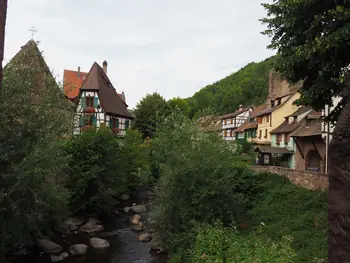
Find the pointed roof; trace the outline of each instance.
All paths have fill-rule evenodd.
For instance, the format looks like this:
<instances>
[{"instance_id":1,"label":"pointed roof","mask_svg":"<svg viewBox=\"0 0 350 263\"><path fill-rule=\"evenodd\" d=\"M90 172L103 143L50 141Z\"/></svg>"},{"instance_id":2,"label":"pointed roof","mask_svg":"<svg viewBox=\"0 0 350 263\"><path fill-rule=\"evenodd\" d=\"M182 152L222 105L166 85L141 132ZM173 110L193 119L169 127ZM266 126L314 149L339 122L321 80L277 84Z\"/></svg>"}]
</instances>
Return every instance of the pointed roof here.
<instances>
[{"instance_id":1,"label":"pointed roof","mask_svg":"<svg viewBox=\"0 0 350 263\"><path fill-rule=\"evenodd\" d=\"M79 94L80 88L83 84L88 72L75 71L66 69L64 69L64 76L63 83L65 96L69 99L75 99Z\"/></svg>"},{"instance_id":2,"label":"pointed roof","mask_svg":"<svg viewBox=\"0 0 350 263\"><path fill-rule=\"evenodd\" d=\"M92 66L80 90L83 91L94 91L98 92L99 97L101 105L105 112L110 114L128 118L133 119L133 117L127 109L127 105L120 97L116 91L108 77L100 66L95 62Z\"/></svg>"}]
</instances>

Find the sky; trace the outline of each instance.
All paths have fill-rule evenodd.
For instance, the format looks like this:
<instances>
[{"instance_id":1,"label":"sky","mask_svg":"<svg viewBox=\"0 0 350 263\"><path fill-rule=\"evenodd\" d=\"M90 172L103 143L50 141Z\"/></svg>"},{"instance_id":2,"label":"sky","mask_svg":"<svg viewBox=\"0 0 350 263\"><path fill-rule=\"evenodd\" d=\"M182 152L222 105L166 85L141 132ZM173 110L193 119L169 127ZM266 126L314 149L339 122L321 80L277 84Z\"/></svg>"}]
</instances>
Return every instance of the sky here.
<instances>
[{"instance_id":1,"label":"sky","mask_svg":"<svg viewBox=\"0 0 350 263\"><path fill-rule=\"evenodd\" d=\"M32 32L28 30L33 27L37 30L33 39L40 42L39 48L43 51L44 57L48 65L54 72L59 81L63 81L63 69L77 70L79 65L82 71L88 72L94 62L101 64L106 59L108 63L108 75L117 92L124 91L129 108L133 108L139 100L148 93L158 92L167 99L178 97L185 98L191 96L203 87L217 81L238 70L250 62L263 60L276 52L266 49L270 39L260 33L266 28L258 20L266 16L266 12L261 5L261 1L268 2L273 0L118 0L58 0L10 0L8 6L5 47L5 65L32 37Z\"/></svg>"}]
</instances>

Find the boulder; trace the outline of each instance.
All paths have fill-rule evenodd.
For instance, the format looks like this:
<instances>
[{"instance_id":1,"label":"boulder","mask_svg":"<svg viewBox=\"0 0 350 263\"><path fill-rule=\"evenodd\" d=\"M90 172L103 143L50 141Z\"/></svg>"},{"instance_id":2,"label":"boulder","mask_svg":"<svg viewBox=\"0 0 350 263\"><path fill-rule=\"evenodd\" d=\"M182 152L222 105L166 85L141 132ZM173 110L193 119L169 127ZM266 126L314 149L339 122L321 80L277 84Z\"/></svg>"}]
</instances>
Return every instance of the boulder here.
<instances>
[{"instance_id":1,"label":"boulder","mask_svg":"<svg viewBox=\"0 0 350 263\"><path fill-rule=\"evenodd\" d=\"M150 249L155 251L159 253L161 253L165 252L165 250L161 242L160 238L156 237L152 239L150 243Z\"/></svg>"},{"instance_id":2,"label":"boulder","mask_svg":"<svg viewBox=\"0 0 350 263\"><path fill-rule=\"evenodd\" d=\"M95 218L90 217L86 223L87 224L93 224L100 225L103 223L101 221Z\"/></svg>"},{"instance_id":3,"label":"boulder","mask_svg":"<svg viewBox=\"0 0 350 263\"><path fill-rule=\"evenodd\" d=\"M107 240L99 238L91 238L90 241L90 245L94 248L106 248L110 247L110 243Z\"/></svg>"},{"instance_id":4,"label":"boulder","mask_svg":"<svg viewBox=\"0 0 350 263\"><path fill-rule=\"evenodd\" d=\"M80 226L83 225L86 221L85 219L78 217L69 217L64 223L68 225Z\"/></svg>"},{"instance_id":5,"label":"boulder","mask_svg":"<svg viewBox=\"0 0 350 263\"><path fill-rule=\"evenodd\" d=\"M135 205L131 207L129 211L133 212L138 214L141 213L147 212L147 209L145 205Z\"/></svg>"},{"instance_id":6,"label":"boulder","mask_svg":"<svg viewBox=\"0 0 350 263\"><path fill-rule=\"evenodd\" d=\"M42 251L45 253L50 254L55 254L61 252L63 249L60 245L53 242L49 240L41 239L37 239L36 242L37 247Z\"/></svg>"},{"instance_id":7,"label":"boulder","mask_svg":"<svg viewBox=\"0 0 350 263\"><path fill-rule=\"evenodd\" d=\"M65 259L60 255L58 256L54 255L52 255L50 256L51 262L59 262Z\"/></svg>"},{"instance_id":8,"label":"boulder","mask_svg":"<svg viewBox=\"0 0 350 263\"><path fill-rule=\"evenodd\" d=\"M131 207L125 207L124 210L124 212L128 213L130 211Z\"/></svg>"},{"instance_id":9,"label":"boulder","mask_svg":"<svg viewBox=\"0 0 350 263\"><path fill-rule=\"evenodd\" d=\"M105 228L101 225L101 221L100 221L97 219L93 218L89 218L89 219L86 224L80 227L79 230L81 232L87 233L91 234L97 232L105 230L103 229Z\"/></svg>"},{"instance_id":10,"label":"boulder","mask_svg":"<svg viewBox=\"0 0 350 263\"><path fill-rule=\"evenodd\" d=\"M124 201L128 201L130 197L129 194L124 194L122 195L121 195L120 199Z\"/></svg>"},{"instance_id":11,"label":"boulder","mask_svg":"<svg viewBox=\"0 0 350 263\"><path fill-rule=\"evenodd\" d=\"M134 225L132 226L132 230L136 232L140 232L144 230L145 229L143 224L141 221L138 225Z\"/></svg>"},{"instance_id":12,"label":"boulder","mask_svg":"<svg viewBox=\"0 0 350 263\"><path fill-rule=\"evenodd\" d=\"M69 253L65 252L63 252L63 254L62 252L60 256L64 258L68 258L69 257Z\"/></svg>"},{"instance_id":13,"label":"boulder","mask_svg":"<svg viewBox=\"0 0 350 263\"><path fill-rule=\"evenodd\" d=\"M150 233L146 232L147 233L143 233L138 236L138 240L142 242L148 242L152 240L152 235Z\"/></svg>"},{"instance_id":14,"label":"boulder","mask_svg":"<svg viewBox=\"0 0 350 263\"><path fill-rule=\"evenodd\" d=\"M84 244L75 244L71 246L70 246L69 250L70 254L75 255L73 256L78 256L85 255L87 252L88 246Z\"/></svg>"},{"instance_id":15,"label":"boulder","mask_svg":"<svg viewBox=\"0 0 350 263\"><path fill-rule=\"evenodd\" d=\"M133 216L131 220L131 223L134 225L138 225L140 223L141 217L140 215L136 214L134 215Z\"/></svg>"}]
</instances>

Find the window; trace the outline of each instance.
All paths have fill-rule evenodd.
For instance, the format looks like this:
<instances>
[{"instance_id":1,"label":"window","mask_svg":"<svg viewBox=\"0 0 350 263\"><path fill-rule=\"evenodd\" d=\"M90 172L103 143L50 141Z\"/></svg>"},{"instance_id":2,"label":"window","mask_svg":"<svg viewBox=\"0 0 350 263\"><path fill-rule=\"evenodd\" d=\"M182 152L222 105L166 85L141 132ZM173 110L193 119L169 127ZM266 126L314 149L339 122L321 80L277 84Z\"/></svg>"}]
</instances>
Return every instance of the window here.
<instances>
[{"instance_id":1,"label":"window","mask_svg":"<svg viewBox=\"0 0 350 263\"><path fill-rule=\"evenodd\" d=\"M224 121L224 125L226 125L226 119L224 119L223 123Z\"/></svg>"},{"instance_id":2,"label":"window","mask_svg":"<svg viewBox=\"0 0 350 263\"><path fill-rule=\"evenodd\" d=\"M269 159L269 154L264 154L264 164L269 164L270 158Z\"/></svg>"},{"instance_id":3,"label":"window","mask_svg":"<svg viewBox=\"0 0 350 263\"><path fill-rule=\"evenodd\" d=\"M258 117L257 120L259 124L262 124L262 117Z\"/></svg>"},{"instance_id":4,"label":"window","mask_svg":"<svg viewBox=\"0 0 350 263\"><path fill-rule=\"evenodd\" d=\"M86 97L86 107L94 107L94 97Z\"/></svg>"},{"instance_id":5,"label":"window","mask_svg":"<svg viewBox=\"0 0 350 263\"><path fill-rule=\"evenodd\" d=\"M282 139L282 134L277 134L276 137L276 143L279 144L281 143Z\"/></svg>"},{"instance_id":6,"label":"window","mask_svg":"<svg viewBox=\"0 0 350 263\"><path fill-rule=\"evenodd\" d=\"M227 137L227 130L224 130L224 137Z\"/></svg>"},{"instance_id":7,"label":"window","mask_svg":"<svg viewBox=\"0 0 350 263\"><path fill-rule=\"evenodd\" d=\"M266 118L266 122L269 122L269 115L267 115Z\"/></svg>"},{"instance_id":8,"label":"window","mask_svg":"<svg viewBox=\"0 0 350 263\"><path fill-rule=\"evenodd\" d=\"M278 105L281 105L281 98L278 98Z\"/></svg>"},{"instance_id":9,"label":"window","mask_svg":"<svg viewBox=\"0 0 350 263\"><path fill-rule=\"evenodd\" d=\"M284 134L284 140L285 144L288 144L290 140L290 136L288 134Z\"/></svg>"},{"instance_id":10,"label":"window","mask_svg":"<svg viewBox=\"0 0 350 263\"><path fill-rule=\"evenodd\" d=\"M125 130L129 129L129 120L125 120Z\"/></svg>"},{"instance_id":11,"label":"window","mask_svg":"<svg viewBox=\"0 0 350 263\"><path fill-rule=\"evenodd\" d=\"M230 137L234 136L233 135L233 130L230 130Z\"/></svg>"},{"instance_id":12,"label":"window","mask_svg":"<svg viewBox=\"0 0 350 263\"><path fill-rule=\"evenodd\" d=\"M319 156L315 150L310 150L307 155L306 160L306 170L317 172L320 172L321 170L321 160Z\"/></svg>"},{"instance_id":13,"label":"window","mask_svg":"<svg viewBox=\"0 0 350 263\"><path fill-rule=\"evenodd\" d=\"M306 124L307 128L309 125L310 127L312 123L311 119L306 119Z\"/></svg>"},{"instance_id":14,"label":"window","mask_svg":"<svg viewBox=\"0 0 350 263\"><path fill-rule=\"evenodd\" d=\"M259 133L259 139L262 138L262 130L260 128Z\"/></svg>"},{"instance_id":15,"label":"window","mask_svg":"<svg viewBox=\"0 0 350 263\"><path fill-rule=\"evenodd\" d=\"M269 130L265 129L265 133L264 138L267 138L268 131Z\"/></svg>"},{"instance_id":16,"label":"window","mask_svg":"<svg viewBox=\"0 0 350 263\"><path fill-rule=\"evenodd\" d=\"M84 119L84 125L92 125L92 116L85 116Z\"/></svg>"},{"instance_id":17,"label":"window","mask_svg":"<svg viewBox=\"0 0 350 263\"><path fill-rule=\"evenodd\" d=\"M296 123L297 121L297 116L294 116L293 119L293 123Z\"/></svg>"}]
</instances>

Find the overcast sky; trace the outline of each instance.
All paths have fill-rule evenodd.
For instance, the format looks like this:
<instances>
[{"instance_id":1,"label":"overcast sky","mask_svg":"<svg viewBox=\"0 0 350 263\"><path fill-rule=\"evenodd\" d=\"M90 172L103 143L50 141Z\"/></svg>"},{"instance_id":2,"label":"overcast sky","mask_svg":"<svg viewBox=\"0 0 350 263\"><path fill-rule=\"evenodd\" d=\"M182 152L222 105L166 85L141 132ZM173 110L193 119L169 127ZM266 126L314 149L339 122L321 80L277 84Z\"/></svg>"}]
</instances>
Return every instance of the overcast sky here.
<instances>
[{"instance_id":1,"label":"overcast sky","mask_svg":"<svg viewBox=\"0 0 350 263\"><path fill-rule=\"evenodd\" d=\"M267 14L261 5L261 1L272 2L268 0L122 0L58 0L10 0L7 19L5 53L5 63L7 63L31 37L30 27L34 26L38 32L34 35L34 39L40 42L40 49L44 51L44 56L49 67L55 71L59 80L63 80L63 68L76 70L79 65L82 71L88 71L95 61L102 65L103 60L108 60L108 75L118 92L124 91L130 108L134 107L139 100L148 93L157 91L167 99L178 96L183 97L190 96L204 86L212 83L234 72L251 61L260 61L275 53L265 48L270 38L259 34L264 28L258 20Z\"/></svg>"}]
</instances>

